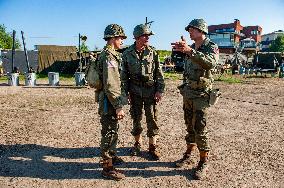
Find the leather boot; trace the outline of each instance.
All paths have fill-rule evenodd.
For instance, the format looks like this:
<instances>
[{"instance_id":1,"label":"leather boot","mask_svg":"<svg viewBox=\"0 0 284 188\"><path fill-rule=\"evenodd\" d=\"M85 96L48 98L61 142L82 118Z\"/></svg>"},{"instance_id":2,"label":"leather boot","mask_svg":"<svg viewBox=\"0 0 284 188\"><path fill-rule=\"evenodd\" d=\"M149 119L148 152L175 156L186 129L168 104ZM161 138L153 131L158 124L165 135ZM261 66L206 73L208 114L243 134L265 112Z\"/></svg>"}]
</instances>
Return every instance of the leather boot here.
<instances>
[{"instance_id":1,"label":"leather boot","mask_svg":"<svg viewBox=\"0 0 284 188\"><path fill-rule=\"evenodd\" d=\"M103 168L102 175L104 178L111 179L118 181L124 179L125 177L125 175L120 171L114 168L112 164L112 159L105 159L107 160L102 160L101 163Z\"/></svg>"},{"instance_id":2,"label":"leather boot","mask_svg":"<svg viewBox=\"0 0 284 188\"><path fill-rule=\"evenodd\" d=\"M120 165L124 163L125 162L121 157L114 155L112 158L113 165Z\"/></svg>"},{"instance_id":3,"label":"leather boot","mask_svg":"<svg viewBox=\"0 0 284 188\"><path fill-rule=\"evenodd\" d=\"M191 156L192 151L195 149L196 145L197 144L188 144L187 147L187 149L185 153L184 153L182 158L177 161L176 160L175 166L179 168L180 167L184 167L182 166L193 164L193 162L190 156Z\"/></svg>"},{"instance_id":4,"label":"leather boot","mask_svg":"<svg viewBox=\"0 0 284 188\"><path fill-rule=\"evenodd\" d=\"M141 154L141 146L140 142L136 141L133 147L131 154L133 156L140 156Z\"/></svg>"},{"instance_id":5,"label":"leather boot","mask_svg":"<svg viewBox=\"0 0 284 188\"><path fill-rule=\"evenodd\" d=\"M153 158L155 160L159 160L161 156L161 155L157 150L157 145L151 144L149 144L149 153L152 159Z\"/></svg>"},{"instance_id":6,"label":"leather boot","mask_svg":"<svg viewBox=\"0 0 284 188\"><path fill-rule=\"evenodd\" d=\"M109 152L109 153L112 158L112 164L115 165L120 165L124 163L124 160L120 157L116 155L116 152L112 151Z\"/></svg>"},{"instance_id":7,"label":"leather boot","mask_svg":"<svg viewBox=\"0 0 284 188\"><path fill-rule=\"evenodd\" d=\"M200 160L198 164L194 175L195 179L199 180L204 178L205 176L206 178L206 174L208 169L208 156L209 152L207 151L200 151Z\"/></svg>"}]
</instances>

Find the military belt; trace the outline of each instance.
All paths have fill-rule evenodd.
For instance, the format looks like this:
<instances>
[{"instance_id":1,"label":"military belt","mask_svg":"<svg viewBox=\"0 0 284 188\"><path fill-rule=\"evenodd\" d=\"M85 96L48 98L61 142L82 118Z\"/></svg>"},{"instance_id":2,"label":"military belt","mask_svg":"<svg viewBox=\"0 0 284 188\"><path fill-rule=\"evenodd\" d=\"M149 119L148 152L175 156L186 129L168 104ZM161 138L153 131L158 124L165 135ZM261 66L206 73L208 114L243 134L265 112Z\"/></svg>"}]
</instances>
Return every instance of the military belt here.
<instances>
[{"instance_id":1,"label":"military belt","mask_svg":"<svg viewBox=\"0 0 284 188\"><path fill-rule=\"evenodd\" d=\"M204 78L199 81L193 80L187 80L187 84L190 89L195 90L206 90L211 88L211 81L210 83L209 79Z\"/></svg>"}]
</instances>

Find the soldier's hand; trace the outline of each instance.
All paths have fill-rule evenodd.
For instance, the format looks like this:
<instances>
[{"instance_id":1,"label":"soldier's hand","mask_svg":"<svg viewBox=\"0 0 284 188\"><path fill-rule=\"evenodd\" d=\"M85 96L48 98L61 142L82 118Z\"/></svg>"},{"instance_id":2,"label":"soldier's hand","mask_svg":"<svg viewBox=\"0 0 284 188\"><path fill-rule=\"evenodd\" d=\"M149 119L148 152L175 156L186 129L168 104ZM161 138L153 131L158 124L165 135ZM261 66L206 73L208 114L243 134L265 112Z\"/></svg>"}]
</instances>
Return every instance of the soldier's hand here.
<instances>
[{"instance_id":1,"label":"soldier's hand","mask_svg":"<svg viewBox=\"0 0 284 188\"><path fill-rule=\"evenodd\" d=\"M192 48L189 46L188 45L186 42L185 38L182 36L180 41L179 41L172 43L171 43L173 51L177 51L182 52L188 54L190 54L192 52Z\"/></svg>"},{"instance_id":2,"label":"soldier's hand","mask_svg":"<svg viewBox=\"0 0 284 188\"><path fill-rule=\"evenodd\" d=\"M154 100L155 98L156 103L157 103L161 100L162 96L163 95L159 92L156 92L155 95Z\"/></svg>"},{"instance_id":3,"label":"soldier's hand","mask_svg":"<svg viewBox=\"0 0 284 188\"><path fill-rule=\"evenodd\" d=\"M123 119L123 118L125 115L124 110L123 112L122 108L120 108L116 109L117 120L118 119L119 120Z\"/></svg>"}]
</instances>

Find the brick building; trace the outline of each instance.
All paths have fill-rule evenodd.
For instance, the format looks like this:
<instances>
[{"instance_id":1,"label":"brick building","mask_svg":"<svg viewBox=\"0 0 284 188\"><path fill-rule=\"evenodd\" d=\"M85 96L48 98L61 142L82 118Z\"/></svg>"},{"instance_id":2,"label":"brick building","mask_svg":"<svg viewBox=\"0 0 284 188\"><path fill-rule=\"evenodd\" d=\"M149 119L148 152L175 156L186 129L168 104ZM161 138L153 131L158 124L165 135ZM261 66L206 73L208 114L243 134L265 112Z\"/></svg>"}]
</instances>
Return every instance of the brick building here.
<instances>
[{"instance_id":1,"label":"brick building","mask_svg":"<svg viewBox=\"0 0 284 188\"><path fill-rule=\"evenodd\" d=\"M232 23L227 24L211 25L208 28L209 31L208 36L211 40L215 42L219 46L220 52L224 53L231 54L235 52L236 48L240 47L244 47L243 48L244 51L249 50L258 51L258 44L259 44L261 40L261 36L262 28L259 26L245 26L245 27L241 25L239 19L234 19L236 20Z\"/></svg>"}]
</instances>

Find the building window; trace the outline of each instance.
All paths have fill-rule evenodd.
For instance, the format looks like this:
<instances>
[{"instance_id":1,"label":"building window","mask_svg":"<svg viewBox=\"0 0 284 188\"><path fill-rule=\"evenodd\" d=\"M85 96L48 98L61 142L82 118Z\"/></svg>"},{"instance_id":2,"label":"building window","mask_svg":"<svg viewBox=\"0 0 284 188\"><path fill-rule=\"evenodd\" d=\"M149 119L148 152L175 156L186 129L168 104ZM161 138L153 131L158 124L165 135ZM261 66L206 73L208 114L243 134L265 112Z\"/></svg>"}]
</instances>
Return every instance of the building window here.
<instances>
[{"instance_id":1,"label":"building window","mask_svg":"<svg viewBox=\"0 0 284 188\"><path fill-rule=\"evenodd\" d=\"M233 32L236 30L233 28L224 28L222 29L217 29L214 31L219 32Z\"/></svg>"},{"instance_id":2,"label":"building window","mask_svg":"<svg viewBox=\"0 0 284 188\"><path fill-rule=\"evenodd\" d=\"M223 34L223 38L230 38L230 34Z\"/></svg>"},{"instance_id":3,"label":"building window","mask_svg":"<svg viewBox=\"0 0 284 188\"><path fill-rule=\"evenodd\" d=\"M253 35L257 35L258 33L258 31L256 30L252 30L251 33Z\"/></svg>"}]
</instances>

